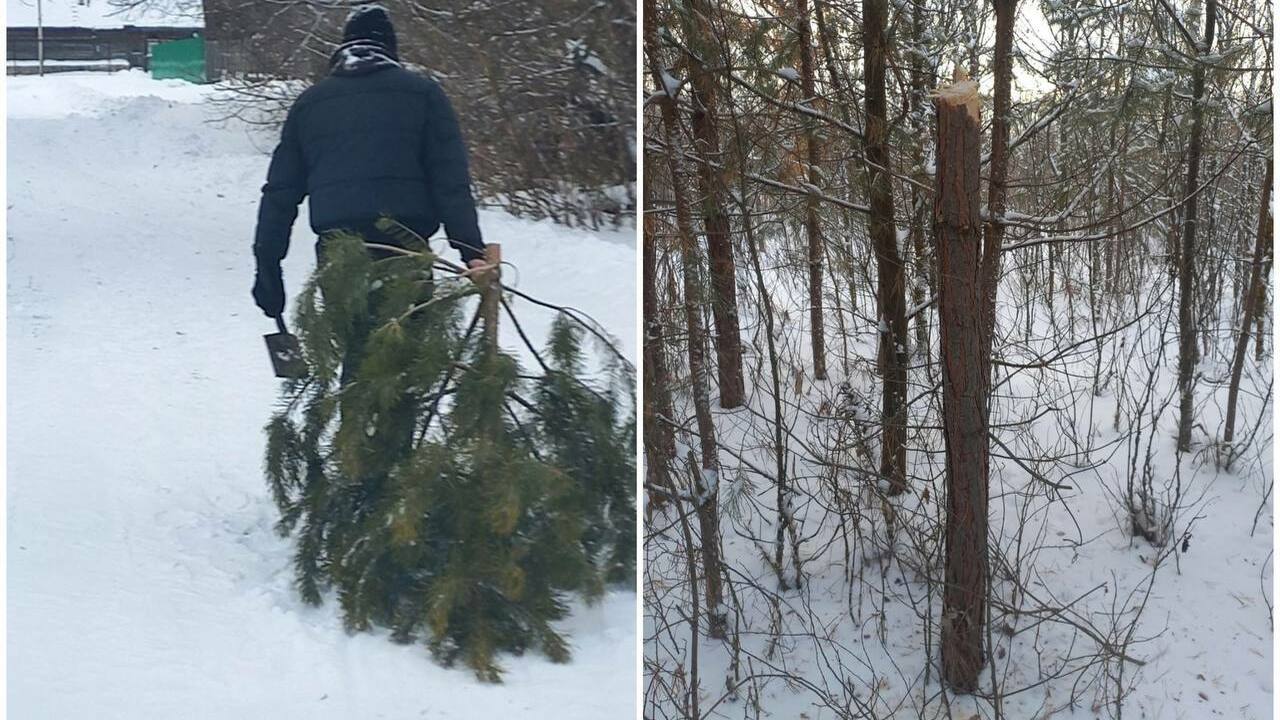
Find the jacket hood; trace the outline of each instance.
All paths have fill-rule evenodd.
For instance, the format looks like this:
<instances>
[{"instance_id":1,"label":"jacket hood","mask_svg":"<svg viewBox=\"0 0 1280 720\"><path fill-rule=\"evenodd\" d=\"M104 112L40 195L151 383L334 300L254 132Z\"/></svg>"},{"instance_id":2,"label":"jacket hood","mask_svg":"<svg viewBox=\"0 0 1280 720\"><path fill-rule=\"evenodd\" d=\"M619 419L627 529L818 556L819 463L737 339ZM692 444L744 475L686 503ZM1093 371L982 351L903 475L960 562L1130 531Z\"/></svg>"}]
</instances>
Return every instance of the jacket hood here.
<instances>
[{"instance_id":1,"label":"jacket hood","mask_svg":"<svg viewBox=\"0 0 1280 720\"><path fill-rule=\"evenodd\" d=\"M394 52L379 43L359 39L345 43L337 48L330 60L330 71L332 75L346 77L365 75L391 67L401 67Z\"/></svg>"}]
</instances>

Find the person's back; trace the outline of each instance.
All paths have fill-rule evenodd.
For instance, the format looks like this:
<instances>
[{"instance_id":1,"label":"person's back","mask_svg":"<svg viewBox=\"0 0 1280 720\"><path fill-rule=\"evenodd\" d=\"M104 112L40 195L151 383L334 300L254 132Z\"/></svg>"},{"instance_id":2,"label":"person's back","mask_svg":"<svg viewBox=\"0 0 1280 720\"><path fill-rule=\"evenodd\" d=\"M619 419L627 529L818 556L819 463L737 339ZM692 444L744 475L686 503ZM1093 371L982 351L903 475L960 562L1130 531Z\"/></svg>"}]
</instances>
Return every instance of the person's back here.
<instances>
[{"instance_id":1,"label":"person's back","mask_svg":"<svg viewBox=\"0 0 1280 720\"><path fill-rule=\"evenodd\" d=\"M395 32L384 9L374 6L355 11L347 23L343 43L331 58L331 75L303 92L290 110L264 186L254 244L257 272L253 295L259 307L271 318L282 315L285 302L280 263L288 251L290 233L302 198L309 195L310 226L322 239L330 231L350 230L381 242L394 242L393 238L379 237L373 224L381 217L391 217L426 239L443 225L449 240L469 266L482 264L483 247L471 193L466 151L454 113L441 87L434 81L405 69L398 62Z\"/></svg>"}]
</instances>

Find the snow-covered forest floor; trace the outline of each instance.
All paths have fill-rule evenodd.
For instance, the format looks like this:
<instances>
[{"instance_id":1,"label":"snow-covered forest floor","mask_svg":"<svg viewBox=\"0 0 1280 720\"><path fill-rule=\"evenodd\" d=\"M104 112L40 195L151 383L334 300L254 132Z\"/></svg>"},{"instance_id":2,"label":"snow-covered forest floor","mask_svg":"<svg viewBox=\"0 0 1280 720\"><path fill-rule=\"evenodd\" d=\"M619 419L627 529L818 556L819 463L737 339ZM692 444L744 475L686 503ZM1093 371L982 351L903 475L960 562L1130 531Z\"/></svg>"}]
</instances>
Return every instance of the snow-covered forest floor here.
<instances>
[{"instance_id":1,"label":"snow-covered forest floor","mask_svg":"<svg viewBox=\"0 0 1280 720\"><path fill-rule=\"evenodd\" d=\"M932 366L912 352L907 493L892 500L899 529L888 544L881 495L869 484L878 466L880 385L875 379L876 336L873 270L855 276L857 308L843 286L843 321L834 307L827 316L829 381L813 381L804 268L785 248L792 239L774 237L762 245L765 284L775 306L782 387L773 391L758 284L746 270L738 273L747 380L747 407L726 412L712 399L722 467L719 486L729 632L726 643L704 637L693 655L684 536L674 509L655 512L647 526L645 594L646 675L665 679L646 687L645 716L679 718L691 682L687 667L696 663L700 710L706 718L1046 718L1117 718L1121 696L1123 718L1270 718L1272 705L1272 357L1247 361L1238 421L1239 453L1230 470L1216 468L1212 442L1221 435L1235 313L1229 293L1203 353L1192 454L1175 453L1177 333L1176 294L1159 266L1146 266L1155 280L1120 296L1092 324L1086 292L1024 295L1021 268L1005 269L998 312L1001 316L992 412L993 444L990 498L993 594L991 640L996 660L983 666L981 698L948 696L939 683L938 655L945 501L936 324L931 328ZM802 569L798 591L791 538L785 540L783 568L776 568L775 394L780 396ZM1133 536L1124 506L1129 476L1148 477L1162 508L1173 506L1171 540L1160 547ZM698 438L678 433L677 468L683 477L693 472L684 459ZM686 394L674 410L678 420L694 416Z\"/></svg>"},{"instance_id":2,"label":"snow-covered forest floor","mask_svg":"<svg viewBox=\"0 0 1280 720\"><path fill-rule=\"evenodd\" d=\"M234 124L211 125L206 88L129 73L8 78L8 716L12 718L320 718L631 717L635 690L635 594L614 591L595 607L578 606L566 623L574 661L556 666L537 654L504 658L505 684L481 685L467 669L441 669L421 645L396 646L382 633L346 635L335 602L315 609L302 604L292 585L291 544L272 531L276 516L261 470L265 424L279 392L261 338L274 328L251 303L252 237L258 198L273 139ZM576 306L610 329L629 358L635 358L635 257L633 228L591 233L483 210L480 224L489 242L503 242L508 282L542 300ZM315 261L304 207L285 268L287 291L297 292ZM515 309L538 345L553 315L517 300Z\"/></svg>"}]
</instances>

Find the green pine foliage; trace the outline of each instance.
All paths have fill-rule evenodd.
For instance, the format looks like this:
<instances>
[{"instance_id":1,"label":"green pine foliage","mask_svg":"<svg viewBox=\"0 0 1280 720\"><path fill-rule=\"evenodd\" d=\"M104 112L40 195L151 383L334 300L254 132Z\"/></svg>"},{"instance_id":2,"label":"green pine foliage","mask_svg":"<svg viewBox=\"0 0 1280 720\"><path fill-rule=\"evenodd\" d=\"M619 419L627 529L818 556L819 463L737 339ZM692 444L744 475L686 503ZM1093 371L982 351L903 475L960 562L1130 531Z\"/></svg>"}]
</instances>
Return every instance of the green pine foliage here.
<instances>
[{"instance_id":1,"label":"green pine foliage","mask_svg":"<svg viewBox=\"0 0 1280 720\"><path fill-rule=\"evenodd\" d=\"M555 324L540 377L527 376L512 357L483 347L474 283L462 278L432 279L436 259L428 250L372 261L360 237L344 234L326 243L325 261L300 295L295 321L311 373L307 379L286 381L281 407L267 426L266 475L280 513L279 532L296 537L295 567L298 587L304 600L317 605L330 590L336 596L350 631L387 627L398 642L423 641L444 665L464 661L482 680L500 681L497 653L538 649L555 662L569 660L568 642L553 626L566 615L572 595L597 599L609 582L630 584L634 571L634 398L616 382L602 390L584 381L583 334L567 315Z\"/></svg>"},{"instance_id":2,"label":"green pine foliage","mask_svg":"<svg viewBox=\"0 0 1280 720\"><path fill-rule=\"evenodd\" d=\"M607 580L626 583L633 576L636 532L632 483L617 483L614 479L634 474L634 416L623 423L618 417L617 409L624 404L618 396L618 386L633 387L633 383L618 383L603 391L597 391L578 380L583 371L582 332L568 318L559 317L553 327L548 350L550 370L539 383L537 395L539 428L551 463L565 472L577 487L580 510L589 520L583 539L586 550L605 569Z\"/></svg>"}]
</instances>

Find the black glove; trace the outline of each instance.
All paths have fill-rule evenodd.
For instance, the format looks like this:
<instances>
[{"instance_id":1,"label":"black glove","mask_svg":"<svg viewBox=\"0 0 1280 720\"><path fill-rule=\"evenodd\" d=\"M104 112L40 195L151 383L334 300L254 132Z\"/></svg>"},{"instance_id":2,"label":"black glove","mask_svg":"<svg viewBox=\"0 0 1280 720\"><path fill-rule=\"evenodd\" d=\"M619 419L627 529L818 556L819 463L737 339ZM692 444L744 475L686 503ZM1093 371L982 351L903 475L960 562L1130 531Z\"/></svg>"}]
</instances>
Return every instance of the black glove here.
<instances>
[{"instance_id":1,"label":"black glove","mask_svg":"<svg viewBox=\"0 0 1280 720\"><path fill-rule=\"evenodd\" d=\"M273 265L267 265L259 264L256 274L252 294L256 304L264 313L268 317L274 318L283 316L285 301L285 295L281 268L278 263Z\"/></svg>"}]
</instances>

